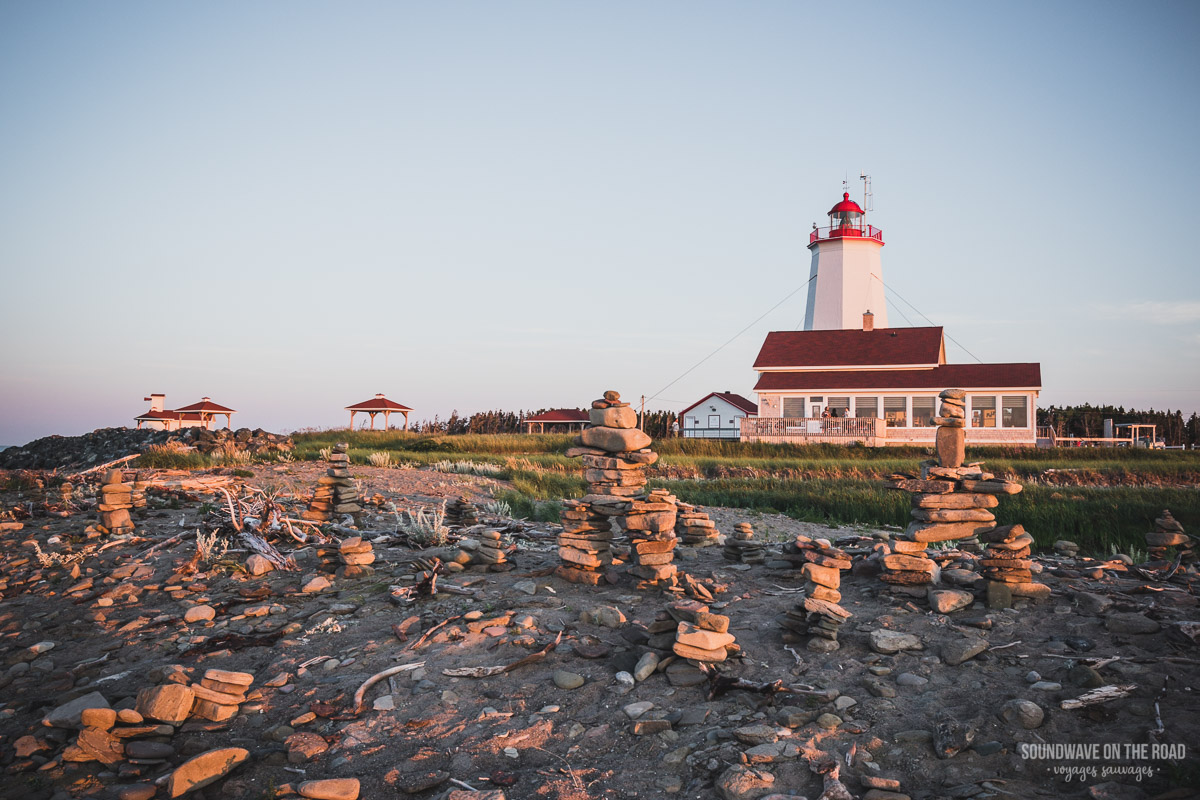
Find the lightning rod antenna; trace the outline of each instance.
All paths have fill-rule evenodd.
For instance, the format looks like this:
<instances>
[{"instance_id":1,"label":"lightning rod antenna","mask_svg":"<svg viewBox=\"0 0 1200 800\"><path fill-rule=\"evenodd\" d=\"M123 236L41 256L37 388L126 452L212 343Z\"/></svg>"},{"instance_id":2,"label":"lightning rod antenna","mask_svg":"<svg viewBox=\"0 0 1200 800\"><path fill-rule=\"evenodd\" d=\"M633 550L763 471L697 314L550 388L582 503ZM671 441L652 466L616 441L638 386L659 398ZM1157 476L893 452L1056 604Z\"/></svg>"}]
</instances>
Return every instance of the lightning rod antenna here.
<instances>
[{"instance_id":1,"label":"lightning rod antenna","mask_svg":"<svg viewBox=\"0 0 1200 800\"><path fill-rule=\"evenodd\" d=\"M860 179L864 184L864 201L863 206L864 212L868 212L873 211L873 193L871 187L871 176L865 173L865 171L860 171Z\"/></svg>"}]
</instances>

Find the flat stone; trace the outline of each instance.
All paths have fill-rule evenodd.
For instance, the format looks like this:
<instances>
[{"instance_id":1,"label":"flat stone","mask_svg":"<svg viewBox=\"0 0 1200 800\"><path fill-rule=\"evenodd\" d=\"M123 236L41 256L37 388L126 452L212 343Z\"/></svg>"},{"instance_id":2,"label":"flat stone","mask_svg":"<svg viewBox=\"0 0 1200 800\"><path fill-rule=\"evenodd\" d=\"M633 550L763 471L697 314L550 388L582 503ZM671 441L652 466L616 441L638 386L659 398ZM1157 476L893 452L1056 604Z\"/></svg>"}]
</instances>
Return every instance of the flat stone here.
<instances>
[{"instance_id":1,"label":"flat stone","mask_svg":"<svg viewBox=\"0 0 1200 800\"><path fill-rule=\"evenodd\" d=\"M947 614L971 606L974 602L974 594L963 590L943 589L939 590L930 590L928 597L931 608L938 613Z\"/></svg>"},{"instance_id":2,"label":"flat stone","mask_svg":"<svg viewBox=\"0 0 1200 800\"><path fill-rule=\"evenodd\" d=\"M651 437L636 428L625 428L591 427L583 430L581 434L582 443L586 446L599 448L608 452L625 452L642 449L649 446L652 441Z\"/></svg>"},{"instance_id":3,"label":"flat stone","mask_svg":"<svg viewBox=\"0 0 1200 800\"><path fill-rule=\"evenodd\" d=\"M157 792L157 787L153 784L148 784L142 783L124 786L119 788L116 796L118 800L152 800Z\"/></svg>"},{"instance_id":4,"label":"flat stone","mask_svg":"<svg viewBox=\"0 0 1200 800\"><path fill-rule=\"evenodd\" d=\"M274 566L271 561L259 554L256 553L251 555L246 559L245 564L246 569L249 575L256 577L266 574L274 570Z\"/></svg>"},{"instance_id":5,"label":"flat stone","mask_svg":"<svg viewBox=\"0 0 1200 800\"><path fill-rule=\"evenodd\" d=\"M770 793L775 782L775 776L762 769L751 769L739 764L735 764L727 769L717 780L714 787L719 797L723 800L756 800Z\"/></svg>"},{"instance_id":6,"label":"flat stone","mask_svg":"<svg viewBox=\"0 0 1200 800\"><path fill-rule=\"evenodd\" d=\"M324 738L315 733L303 731L295 733L288 737L285 742L288 752L288 762L292 764L304 763L318 757L323 754L329 749L329 745Z\"/></svg>"},{"instance_id":7,"label":"flat stone","mask_svg":"<svg viewBox=\"0 0 1200 800\"><path fill-rule=\"evenodd\" d=\"M227 775L235 768L247 760L250 751L242 748L232 747L218 749L199 754L185 762L171 773L167 782L168 797L175 798L194 790L208 785Z\"/></svg>"},{"instance_id":8,"label":"flat stone","mask_svg":"<svg viewBox=\"0 0 1200 800\"><path fill-rule=\"evenodd\" d=\"M360 789L360 781L356 778L339 778L335 779L313 780L301 782L296 789L300 795L311 800L358 800Z\"/></svg>"},{"instance_id":9,"label":"flat stone","mask_svg":"<svg viewBox=\"0 0 1200 800\"><path fill-rule=\"evenodd\" d=\"M1107 630L1116 634L1131 635L1150 634L1158 632L1161 627L1159 623L1141 614L1131 613L1117 613L1106 617L1105 624Z\"/></svg>"},{"instance_id":10,"label":"flat stone","mask_svg":"<svg viewBox=\"0 0 1200 800\"><path fill-rule=\"evenodd\" d=\"M80 723L86 729L91 729L108 730L113 727L117 718L117 714L116 710L109 708L89 708L82 711L80 717Z\"/></svg>"},{"instance_id":11,"label":"flat stone","mask_svg":"<svg viewBox=\"0 0 1200 800\"><path fill-rule=\"evenodd\" d=\"M100 692L92 692L53 709L43 720L43 725L48 727L67 728L76 728L80 726L82 713L85 709L96 708L109 708L108 702Z\"/></svg>"},{"instance_id":12,"label":"flat stone","mask_svg":"<svg viewBox=\"0 0 1200 800\"><path fill-rule=\"evenodd\" d=\"M652 652L646 652L640 658L634 670L633 674L636 681L640 682L645 680L653 674L657 668L660 660L657 654Z\"/></svg>"},{"instance_id":13,"label":"flat stone","mask_svg":"<svg viewBox=\"0 0 1200 800\"><path fill-rule=\"evenodd\" d=\"M1000 715L1005 721L1018 724L1027 729L1033 729L1039 727L1044 719L1044 710L1035 703L1022 699L1014 699L1007 702L1003 707Z\"/></svg>"},{"instance_id":14,"label":"flat stone","mask_svg":"<svg viewBox=\"0 0 1200 800\"><path fill-rule=\"evenodd\" d=\"M908 687L916 687L928 684L928 679L913 673L906 672L899 674L896 678L897 685Z\"/></svg>"},{"instance_id":15,"label":"flat stone","mask_svg":"<svg viewBox=\"0 0 1200 800\"><path fill-rule=\"evenodd\" d=\"M654 708L654 703L647 701L642 701L626 705L622 710L631 720L635 720Z\"/></svg>"},{"instance_id":16,"label":"flat stone","mask_svg":"<svg viewBox=\"0 0 1200 800\"><path fill-rule=\"evenodd\" d=\"M780 734L779 729L771 725L758 724L736 728L733 732L733 737L743 744L756 745L771 743L778 741Z\"/></svg>"},{"instance_id":17,"label":"flat stone","mask_svg":"<svg viewBox=\"0 0 1200 800\"><path fill-rule=\"evenodd\" d=\"M872 650L878 653L890 655L905 650L919 650L924 648L918 637L914 635L885 629L875 629L869 635L869 644Z\"/></svg>"},{"instance_id":18,"label":"flat stone","mask_svg":"<svg viewBox=\"0 0 1200 800\"><path fill-rule=\"evenodd\" d=\"M196 695L190 687L179 684L166 684L161 686L145 688L138 692L135 709L145 718L175 725L181 724L189 717Z\"/></svg>"},{"instance_id":19,"label":"flat stone","mask_svg":"<svg viewBox=\"0 0 1200 800\"><path fill-rule=\"evenodd\" d=\"M157 742L138 740L131 740L125 744L125 757L135 759L146 759L151 760L172 758L175 754L175 748L169 744Z\"/></svg>"}]
</instances>

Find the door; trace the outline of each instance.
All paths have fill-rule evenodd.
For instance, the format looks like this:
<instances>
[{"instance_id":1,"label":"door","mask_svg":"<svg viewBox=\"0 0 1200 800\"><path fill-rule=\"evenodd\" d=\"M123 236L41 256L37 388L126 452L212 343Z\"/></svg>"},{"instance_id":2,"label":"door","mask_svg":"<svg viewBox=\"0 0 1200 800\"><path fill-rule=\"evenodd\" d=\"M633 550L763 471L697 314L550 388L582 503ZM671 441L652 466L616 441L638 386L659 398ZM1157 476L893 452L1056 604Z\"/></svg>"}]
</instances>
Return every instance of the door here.
<instances>
[{"instance_id":1,"label":"door","mask_svg":"<svg viewBox=\"0 0 1200 800\"><path fill-rule=\"evenodd\" d=\"M710 429L707 436L720 437L721 418L719 414L710 414L708 417L708 428Z\"/></svg>"}]
</instances>

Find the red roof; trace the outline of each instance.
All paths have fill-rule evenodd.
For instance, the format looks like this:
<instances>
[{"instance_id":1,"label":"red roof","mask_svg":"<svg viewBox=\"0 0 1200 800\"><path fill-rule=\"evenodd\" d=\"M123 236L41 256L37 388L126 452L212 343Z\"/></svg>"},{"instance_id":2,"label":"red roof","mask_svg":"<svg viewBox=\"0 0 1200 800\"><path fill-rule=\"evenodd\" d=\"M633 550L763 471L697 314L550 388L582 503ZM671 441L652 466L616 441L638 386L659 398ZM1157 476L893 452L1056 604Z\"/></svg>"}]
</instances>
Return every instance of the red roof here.
<instances>
[{"instance_id":1,"label":"red roof","mask_svg":"<svg viewBox=\"0 0 1200 800\"><path fill-rule=\"evenodd\" d=\"M570 409L555 409L527 417L523 420L526 422L586 422L590 420L589 414L586 410Z\"/></svg>"},{"instance_id":2,"label":"red roof","mask_svg":"<svg viewBox=\"0 0 1200 800\"><path fill-rule=\"evenodd\" d=\"M949 388L1041 389L1040 363L1010 363L1006 364L966 364L944 365L931 369L897 370L767 372L761 374L755 391L851 391L868 389L925 390L942 390Z\"/></svg>"},{"instance_id":3,"label":"red roof","mask_svg":"<svg viewBox=\"0 0 1200 800\"><path fill-rule=\"evenodd\" d=\"M748 415L756 416L758 412L758 408L757 403L742 396L734 393L724 392L712 392L699 401L686 408L679 412L679 416L685 415L688 411L701 405L712 397L717 397L743 411Z\"/></svg>"},{"instance_id":4,"label":"red roof","mask_svg":"<svg viewBox=\"0 0 1200 800\"><path fill-rule=\"evenodd\" d=\"M878 328L868 332L860 329L800 331L773 331L768 334L754 364L755 369L842 367L867 366L936 365L944 361L942 327Z\"/></svg>"},{"instance_id":5,"label":"red roof","mask_svg":"<svg viewBox=\"0 0 1200 800\"><path fill-rule=\"evenodd\" d=\"M853 201L849 200L849 192L844 192L842 201L836 204L829 213L829 215L848 211L863 214L863 210L858 204Z\"/></svg>"},{"instance_id":6,"label":"red roof","mask_svg":"<svg viewBox=\"0 0 1200 800\"><path fill-rule=\"evenodd\" d=\"M411 411L411 408L387 399L381 395L377 395L375 398L348 406L345 410L362 411Z\"/></svg>"},{"instance_id":7,"label":"red roof","mask_svg":"<svg viewBox=\"0 0 1200 800\"><path fill-rule=\"evenodd\" d=\"M202 401L177 409L178 412L220 413L236 413L235 410L228 408L212 402L209 398L204 398Z\"/></svg>"},{"instance_id":8,"label":"red roof","mask_svg":"<svg viewBox=\"0 0 1200 800\"><path fill-rule=\"evenodd\" d=\"M178 411L172 411L168 410L160 411L149 410L143 414L133 419L138 420L168 420L191 421L202 421L200 413L185 413Z\"/></svg>"}]
</instances>

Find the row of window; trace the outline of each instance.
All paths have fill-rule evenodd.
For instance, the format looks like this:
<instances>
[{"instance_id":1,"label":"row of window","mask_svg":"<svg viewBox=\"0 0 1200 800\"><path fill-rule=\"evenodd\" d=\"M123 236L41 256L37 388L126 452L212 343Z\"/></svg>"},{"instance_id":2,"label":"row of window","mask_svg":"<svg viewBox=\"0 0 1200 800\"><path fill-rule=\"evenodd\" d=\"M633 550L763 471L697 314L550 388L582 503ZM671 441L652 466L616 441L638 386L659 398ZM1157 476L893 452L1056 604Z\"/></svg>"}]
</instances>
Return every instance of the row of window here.
<instances>
[{"instance_id":1,"label":"row of window","mask_svg":"<svg viewBox=\"0 0 1200 800\"><path fill-rule=\"evenodd\" d=\"M884 418L888 427L931 427L931 418L936 415L938 398L934 396L887 396L837 397L812 396L808 397L783 397L782 402L782 416L786 418L820 417L827 410L838 417ZM1028 395L968 395L968 426L979 428L994 428L999 426L1006 428L1029 428Z\"/></svg>"}]
</instances>

